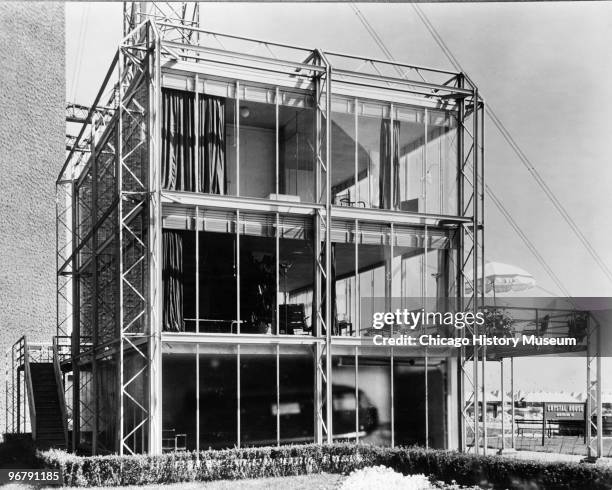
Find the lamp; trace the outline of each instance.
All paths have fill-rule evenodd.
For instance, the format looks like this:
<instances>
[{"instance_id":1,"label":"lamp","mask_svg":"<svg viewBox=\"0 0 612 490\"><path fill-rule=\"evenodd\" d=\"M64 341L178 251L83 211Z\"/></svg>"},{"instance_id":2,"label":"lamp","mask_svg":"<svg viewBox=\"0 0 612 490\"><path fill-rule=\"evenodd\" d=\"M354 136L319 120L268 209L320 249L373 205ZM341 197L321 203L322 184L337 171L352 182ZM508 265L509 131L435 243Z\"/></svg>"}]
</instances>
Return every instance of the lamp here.
<instances>
[{"instance_id":1,"label":"lamp","mask_svg":"<svg viewBox=\"0 0 612 490\"><path fill-rule=\"evenodd\" d=\"M243 118L248 118L250 115L250 110L249 108L245 106L241 106L240 109L240 116Z\"/></svg>"}]
</instances>

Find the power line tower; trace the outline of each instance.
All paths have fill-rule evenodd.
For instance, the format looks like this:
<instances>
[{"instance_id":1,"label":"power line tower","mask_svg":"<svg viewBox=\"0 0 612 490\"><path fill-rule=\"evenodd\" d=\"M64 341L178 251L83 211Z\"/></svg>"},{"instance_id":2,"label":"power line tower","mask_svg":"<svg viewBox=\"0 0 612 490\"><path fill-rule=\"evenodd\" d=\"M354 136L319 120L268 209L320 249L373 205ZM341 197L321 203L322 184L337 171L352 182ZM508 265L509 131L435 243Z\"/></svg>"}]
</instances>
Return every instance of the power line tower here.
<instances>
[{"instance_id":1,"label":"power line tower","mask_svg":"<svg viewBox=\"0 0 612 490\"><path fill-rule=\"evenodd\" d=\"M123 29L123 33L124 37L141 23L147 20L151 20L155 22L167 41L186 42L193 42L197 40L198 33L190 30L179 30L172 28L177 25L199 28L200 15L199 2L124 2Z\"/></svg>"}]
</instances>

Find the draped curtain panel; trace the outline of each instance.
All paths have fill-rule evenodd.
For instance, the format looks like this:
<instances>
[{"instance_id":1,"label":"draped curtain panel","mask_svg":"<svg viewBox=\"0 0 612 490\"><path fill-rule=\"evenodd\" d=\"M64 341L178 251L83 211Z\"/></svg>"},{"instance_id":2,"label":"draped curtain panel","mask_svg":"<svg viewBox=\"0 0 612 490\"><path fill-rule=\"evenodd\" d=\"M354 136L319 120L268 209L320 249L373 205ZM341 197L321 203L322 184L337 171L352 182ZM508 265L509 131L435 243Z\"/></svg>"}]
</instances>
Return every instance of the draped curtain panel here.
<instances>
[{"instance_id":1,"label":"draped curtain panel","mask_svg":"<svg viewBox=\"0 0 612 490\"><path fill-rule=\"evenodd\" d=\"M227 180L225 138L225 101L221 98L202 95L198 96L198 136L199 146L197 168L198 182L196 182L195 153L195 98L193 93L168 89L163 89L162 95L163 115L162 140L162 188L170 190L192 191L216 194L226 194Z\"/></svg>"},{"instance_id":2,"label":"draped curtain panel","mask_svg":"<svg viewBox=\"0 0 612 490\"><path fill-rule=\"evenodd\" d=\"M227 182L225 137L225 102L222 98L200 95L198 107L199 115L199 143L200 149L198 159L199 181L199 191L214 194L226 194Z\"/></svg>"},{"instance_id":3,"label":"draped curtain panel","mask_svg":"<svg viewBox=\"0 0 612 490\"><path fill-rule=\"evenodd\" d=\"M195 191L194 157L195 156L194 95L188 92L166 89L162 89L163 118L162 135L162 188L170 190L176 190Z\"/></svg>"},{"instance_id":4,"label":"draped curtain panel","mask_svg":"<svg viewBox=\"0 0 612 490\"><path fill-rule=\"evenodd\" d=\"M387 119L383 119L381 123L380 146L379 183L379 208L384 209L399 209L399 143L400 125L399 121L394 121L393 128L393 148L391 148L391 121ZM393 174L393 183L390 181ZM393 172L390 171L393 167Z\"/></svg>"},{"instance_id":5,"label":"draped curtain panel","mask_svg":"<svg viewBox=\"0 0 612 490\"><path fill-rule=\"evenodd\" d=\"M180 332L184 331L183 310L183 245L182 236L180 232L169 230L164 230L162 234L163 238L163 259L162 270L163 292L163 331L171 331Z\"/></svg>"}]
</instances>

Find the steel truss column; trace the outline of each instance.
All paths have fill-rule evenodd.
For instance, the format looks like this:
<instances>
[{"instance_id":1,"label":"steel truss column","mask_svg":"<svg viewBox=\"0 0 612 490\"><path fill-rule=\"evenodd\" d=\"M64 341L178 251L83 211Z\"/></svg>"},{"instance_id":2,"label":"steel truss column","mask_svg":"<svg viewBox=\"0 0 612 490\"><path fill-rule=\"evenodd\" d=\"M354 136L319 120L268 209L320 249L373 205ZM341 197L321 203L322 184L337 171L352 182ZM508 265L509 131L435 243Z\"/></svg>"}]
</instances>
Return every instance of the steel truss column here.
<instances>
[{"instance_id":1,"label":"steel truss column","mask_svg":"<svg viewBox=\"0 0 612 490\"><path fill-rule=\"evenodd\" d=\"M118 212L119 272L119 338L118 453L161 452L160 404L156 396L160 391L161 359L160 297L161 263L161 244L159 152L159 120L157 116L160 98L159 41L150 23L129 34L119 47L117 185L119 197ZM133 45L133 39L140 39L148 49L143 51Z\"/></svg>"},{"instance_id":2,"label":"steel truss column","mask_svg":"<svg viewBox=\"0 0 612 490\"><path fill-rule=\"evenodd\" d=\"M602 395L601 376L602 372L601 361L601 349L600 345L601 337L601 327L590 314L587 320L587 392L586 415L586 430L587 460L593 461L602 456L603 452L602 425Z\"/></svg>"},{"instance_id":3,"label":"steel truss column","mask_svg":"<svg viewBox=\"0 0 612 490\"><path fill-rule=\"evenodd\" d=\"M460 257L458 279L458 310L477 313L479 306L479 290L478 286L479 260L484 256L482 247L484 231L480 214L483 201L482 191L478 186L483 184L480 174L482 162L481 148L479 142L480 127L478 114L482 109L476 88L472 87L473 93L466 103L463 99L459 100L458 119L459 211L461 216L471 218L471 222L462 225L459 238ZM481 440L479 422L481 412L484 432L486 432L486 407L479 402L479 359L482 349L475 343L473 347L460 347L458 364L460 437L460 449L465 452L472 447L477 454L480 452ZM477 338L479 333L477 324L464 327L462 335L468 338ZM459 88L464 88L465 80L462 74L458 78ZM480 303L484 301L484 288L481 283L480 292ZM467 119L472 116L472 131L468 128ZM473 435L473 445L467 440ZM486 440L481 443L486 449Z\"/></svg>"},{"instance_id":4,"label":"steel truss column","mask_svg":"<svg viewBox=\"0 0 612 490\"><path fill-rule=\"evenodd\" d=\"M99 418L98 387L98 373L96 355L95 355L99 340L98 310L99 296L99 274L98 231L94 229L92 237L92 247L91 251L93 268L92 266L92 321L93 331L91 365L91 390L93 394L92 405L92 441L91 443L93 455L97 454ZM90 137L91 151L92 191L92 203L91 207L92 221L92 227L97 220L98 212L98 161L96 155L96 136L95 132L96 124L96 118L94 114L91 126L91 133Z\"/></svg>"},{"instance_id":5,"label":"steel truss column","mask_svg":"<svg viewBox=\"0 0 612 490\"><path fill-rule=\"evenodd\" d=\"M325 72L315 75L315 120L316 128L315 185L316 203L325 204L325 211L318 209L315 218L315 289L314 300L316 307L316 318L313 318L313 328L317 337L325 336L325 343L317 342L315 348L315 437L317 443L327 442L331 443L333 438L332 419L332 354L331 350L332 320L331 288L333 287L331 273L331 194L330 190L331 180L330 170L331 150L331 67L321 52L316 51L314 62L325 67Z\"/></svg>"},{"instance_id":6,"label":"steel truss column","mask_svg":"<svg viewBox=\"0 0 612 490\"><path fill-rule=\"evenodd\" d=\"M148 266L150 286L149 296L150 300L149 315L149 355L150 361L149 384L149 441L148 453L153 454L162 454L162 343L161 339L162 329L163 288L162 279L162 215L161 192L161 135L162 131L161 66L161 41L159 36L155 36L154 43L155 49L149 57L149 71L148 75L149 93L149 187L150 191L149 214L149 262ZM196 76L196 88L195 105L197 114L198 101Z\"/></svg>"}]
</instances>

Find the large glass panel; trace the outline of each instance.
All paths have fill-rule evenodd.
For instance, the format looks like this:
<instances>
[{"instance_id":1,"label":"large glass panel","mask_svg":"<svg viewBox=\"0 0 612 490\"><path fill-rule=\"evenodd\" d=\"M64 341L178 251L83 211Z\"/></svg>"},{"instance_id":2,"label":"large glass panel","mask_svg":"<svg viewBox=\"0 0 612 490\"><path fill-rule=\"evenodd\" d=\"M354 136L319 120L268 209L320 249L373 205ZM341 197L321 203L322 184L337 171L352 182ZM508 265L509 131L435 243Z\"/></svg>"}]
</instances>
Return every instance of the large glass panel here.
<instances>
[{"instance_id":1,"label":"large glass panel","mask_svg":"<svg viewBox=\"0 0 612 490\"><path fill-rule=\"evenodd\" d=\"M390 361L388 354L384 356L360 355L358 362L358 396L360 441L371 444L386 446L391 445L391 380Z\"/></svg>"},{"instance_id":2,"label":"large glass panel","mask_svg":"<svg viewBox=\"0 0 612 490\"><path fill-rule=\"evenodd\" d=\"M458 176L457 165L457 140L456 119L446 112L428 110L428 130L427 161L425 177L425 183L427 200L426 207L428 213L456 214L458 209L457 196L457 180Z\"/></svg>"},{"instance_id":3,"label":"large glass panel","mask_svg":"<svg viewBox=\"0 0 612 490\"><path fill-rule=\"evenodd\" d=\"M335 321L333 335L350 336L357 335L359 305L358 296L358 266L356 260L356 224L352 221L333 221L332 222L332 277L334 282L335 312Z\"/></svg>"},{"instance_id":4,"label":"large glass panel","mask_svg":"<svg viewBox=\"0 0 612 490\"><path fill-rule=\"evenodd\" d=\"M276 281L277 277L276 264L276 216L241 213L240 224L240 264L239 268L240 280L240 333L277 334L276 318L277 296Z\"/></svg>"},{"instance_id":5,"label":"large glass panel","mask_svg":"<svg viewBox=\"0 0 612 490\"><path fill-rule=\"evenodd\" d=\"M400 188L399 197L399 209L403 211L416 212L424 212L424 206L423 197L424 193L423 184L423 163L425 143L425 129L424 110L407 107L398 107L396 114L399 127L399 170L398 183Z\"/></svg>"},{"instance_id":6,"label":"large glass panel","mask_svg":"<svg viewBox=\"0 0 612 490\"><path fill-rule=\"evenodd\" d=\"M239 107L239 157L240 183L239 196L246 197L267 198L276 192L276 182L275 178L276 166L276 111L275 104L269 103L254 102L249 100L241 100Z\"/></svg>"},{"instance_id":7,"label":"large glass panel","mask_svg":"<svg viewBox=\"0 0 612 490\"><path fill-rule=\"evenodd\" d=\"M280 437L281 443L307 443L314 442L314 376L315 372L313 355L309 347L287 346L281 346L279 361L279 398L278 413L280 429ZM272 412L276 415L276 405Z\"/></svg>"},{"instance_id":8,"label":"large glass panel","mask_svg":"<svg viewBox=\"0 0 612 490\"><path fill-rule=\"evenodd\" d=\"M360 222L359 227L358 261L359 265L359 293L361 314L359 318L364 319L365 324L360 326L359 335L373 335L370 319L375 311L391 311L392 289L391 291L392 266L390 240L390 226L381 224L364 223ZM386 327L383 334L388 335Z\"/></svg>"},{"instance_id":9,"label":"large glass panel","mask_svg":"<svg viewBox=\"0 0 612 490\"><path fill-rule=\"evenodd\" d=\"M423 256L423 230L406 227L394 226L393 271L393 295L395 302L394 307L405 308L411 311L418 311L424 306L423 293L423 269L424 265ZM395 326L394 331L399 334L409 333L409 326Z\"/></svg>"},{"instance_id":10,"label":"large glass panel","mask_svg":"<svg viewBox=\"0 0 612 490\"><path fill-rule=\"evenodd\" d=\"M279 199L312 203L316 200L314 195L315 171L315 155L314 110L304 103L295 106L279 105ZM281 103L289 103L293 101L285 94L281 94L282 98Z\"/></svg>"},{"instance_id":11,"label":"large glass panel","mask_svg":"<svg viewBox=\"0 0 612 490\"><path fill-rule=\"evenodd\" d=\"M182 276L183 284L183 309L184 331L191 332L196 332L196 301L196 269L195 265L196 259L196 235L194 231L182 231L183 259L183 272Z\"/></svg>"},{"instance_id":12,"label":"large glass panel","mask_svg":"<svg viewBox=\"0 0 612 490\"><path fill-rule=\"evenodd\" d=\"M332 393L332 410L333 436L335 440L344 440L355 441L357 436L357 403L356 380L355 361L353 356L334 356L333 361L332 380L333 378Z\"/></svg>"},{"instance_id":13,"label":"large glass panel","mask_svg":"<svg viewBox=\"0 0 612 490\"><path fill-rule=\"evenodd\" d=\"M236 100L232 98L226 98L224 107L225 149L225 195L236 196L238 192L237 185L237 163L236 159L237 149L237 133L236 129L237 125L236 104ZM205 192L203 188L200 191Z\"/></svg>"},{"instance_id":14,"label":"large glass panel","mask_svg":"<svg viewBox=\"0 0 612 490\"><path fill-rule=\"evenodd\" d=\"M355 154L361 149L357 144L356 133L355 102L348 99L337 99L333 101L332 124L332 179L331 183L332 195L332 203L336 205L349 206L357 205L358 199L355 184Z\"/></svg>"},{"instance_id":15,"label":"large glass panel","mask_svg":"<svg viewBox=\"0 0 612 490\"><path fill-rule=\"evenodd\" d=\"M357 193L358 201L365 203L365 207L391 209L394 198L391 186L392 182L392 170L390 145L391 137L391 130L389 118L389 106L385 104L378 104L360 101L357 105L358 122L357 127L357 140L359 144L358 175L358 188Z\"/></svg>"},{"instance_id":16,"label":"large glass panel","mask_svg":"<svg viewBox=\"0 0 612 490\"><path fill-rule=\"evenodd\" d=\"M426 412L428 412L428 442L431 448L445 448L446 421L445 376L445 364L433 358L429 358L426 384L424 358L414 359L396 359L394 364L395 445L416 445L424 446L426 442ZM426 385L428 403L426 411L425 395Z\"/></svg>"},{"instance_id":17,"label":"large glass panel","mask_svg":"<svg viewBox=\"0 0 612 490\"><path fill-rule=\"evenodd\" d=\"M276 361L276 356L268 354L241 355L240 367L241 379L240 402L241 406L241 443L246 446L275 444L277 440L276 408L277 404Z\"/></svg>"},{"instance_id":18,"label":"large glass panel","mask_svg":"<svg viewBox=\"0 0 612 490\"><path fill-rule=\"evenodd\" d=\"M228 354L200 354L200 387L199 392L200 404L200 449L234 447L237 441L238 428L237 421L237 359L236 354L226 353ZM179 385L184 381L180 378L174 378L172 382ZM177 383L176 379L181 379L181 383Z\"/></svg>"},{"instance_id":19,"label":"large glass panel","mask_svg":"<svg viewBox=\"0 0 612 490\"><path fill-rule=\"evenodd\" d=\"M178 450L196 450L196 422L197 418L196 385L196 356L192 354L163 354L162 359L162 444L164 452ZM176 380L181 380L180 384Z\"/></svg>"},{"instance_id":20,"label":"large glass panel","mask_svg":"<svg viewBox=\"0 0 612 490\"><path fill-rule=\"evenodd\" d=\"M283 216L278 218L280 226L279 247L279 292L278 296L279 310L279 333L289 335L305 335L312 334L312 301L314 285L314 249L313 232L310 220L306 221L302 218L294 218Z\"/></svg>"},{"instance_id":21,"label":"large glass panel","mask_svg":"<svg viewBox=\"0 0 612 490\"><path fill-rule=\"evenodd\" d=\"M209 231L199 231L199 332L228 333L237 333L237 288L236 237L235 233L224 233ZM204 222L204 227L213 227L206 218Z\"/></svg>"}]
</instances>

